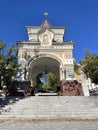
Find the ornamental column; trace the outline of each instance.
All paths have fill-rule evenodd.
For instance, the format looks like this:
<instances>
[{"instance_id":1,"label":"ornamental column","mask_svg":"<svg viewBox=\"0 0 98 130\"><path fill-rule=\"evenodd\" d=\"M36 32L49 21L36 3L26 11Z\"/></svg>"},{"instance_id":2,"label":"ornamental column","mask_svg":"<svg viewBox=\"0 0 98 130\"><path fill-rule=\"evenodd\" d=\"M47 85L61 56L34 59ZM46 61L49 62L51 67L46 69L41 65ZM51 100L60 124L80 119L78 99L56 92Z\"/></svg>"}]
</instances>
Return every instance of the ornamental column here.
<instances>
[{"instance_id":1,"label":"ornamental column","mask_svg":"<svg viewBox=\"0 0 98 130\"><path fill-rule=\"evenodd\" d=\"M65 67L61 67L60 65L60 80L65 79L66 79L66 71Z\"/></svg>"}]
</instances>

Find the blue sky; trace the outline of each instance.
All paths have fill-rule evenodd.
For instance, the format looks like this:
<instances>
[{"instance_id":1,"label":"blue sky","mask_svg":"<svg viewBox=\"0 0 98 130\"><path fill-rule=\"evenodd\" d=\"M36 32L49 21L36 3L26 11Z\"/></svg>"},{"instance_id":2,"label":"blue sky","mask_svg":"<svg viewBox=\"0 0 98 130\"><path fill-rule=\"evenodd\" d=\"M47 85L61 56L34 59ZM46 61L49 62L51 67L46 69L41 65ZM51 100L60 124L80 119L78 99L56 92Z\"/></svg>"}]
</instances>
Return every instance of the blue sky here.
<instances>
[{"instance_id":1,"label":"blue sky","mask_svg":"<svg viewBox=\"0 0 98 130\"><path fill-rule=\"evenodd\" d=\"M0 0L0 39L4 40L7 44L8 48L12 43L16 43L16 41L27 41L28 39L27 34L25 28L25 26L32 26L36 25L40 26L44 20L43 12L48 12L49 14L48 19L52 26L65 26L67 29L64 37L64 41L72 41L76 43L75 47L74 48L74 58L75 58L77 62L84 58L84 54L85 54L84 48L87 48L91 53L95 53L98 54L98 5L98 0Z\"/></svg>"}]
</instances>

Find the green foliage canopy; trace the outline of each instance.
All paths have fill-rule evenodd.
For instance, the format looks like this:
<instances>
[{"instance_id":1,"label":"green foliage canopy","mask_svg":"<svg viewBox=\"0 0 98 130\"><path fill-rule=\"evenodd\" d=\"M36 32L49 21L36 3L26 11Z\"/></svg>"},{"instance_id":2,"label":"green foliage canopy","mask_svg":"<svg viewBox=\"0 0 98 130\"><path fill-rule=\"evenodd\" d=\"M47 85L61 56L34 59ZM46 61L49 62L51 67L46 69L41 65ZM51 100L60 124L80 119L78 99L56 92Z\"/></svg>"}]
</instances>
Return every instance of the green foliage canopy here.
<instances>
[{"instance_id":1,"label":"green foliage canopy","mask_svg":"<svg viewBox=\"0 0 98 130\"><path fill-rule=\"evenodd\" d=\"M55 75L53 73L49 72L45 78L46 78L46 82L44 83L42 87L47 91L51 90L52 91L56 91L57 87L57 79Z\"/></svg>"},{"instance_id":2,"label":"green foliage canopy","mask_svg":"<svg viewBox=\"0 0 98 130\"><path fill-rule=\"evenodd\" d=\"M12 82L14 77L16 74L16 69L18 64L17 63L17 47L16 49L15 45L11 45L8 49L7 51L6 47L6 43L4 41L0 40L0 89L2 89L2 86L6 86L7 88L7 90L10 86Z\"/></svg>"},{"instance_id":3,"label":"green foliage canopy","mask_svg":"<svg viewBox=\"0 0 98 130\"><path fill-rule=\"evenodd\" d=\"M91 52L86 49L85 59L80 61L80 63L83 67L83 70L87 77L91 78L92 82L96 84L98 84L98 55L90 53Z\"/></svg>"}]
</instances>

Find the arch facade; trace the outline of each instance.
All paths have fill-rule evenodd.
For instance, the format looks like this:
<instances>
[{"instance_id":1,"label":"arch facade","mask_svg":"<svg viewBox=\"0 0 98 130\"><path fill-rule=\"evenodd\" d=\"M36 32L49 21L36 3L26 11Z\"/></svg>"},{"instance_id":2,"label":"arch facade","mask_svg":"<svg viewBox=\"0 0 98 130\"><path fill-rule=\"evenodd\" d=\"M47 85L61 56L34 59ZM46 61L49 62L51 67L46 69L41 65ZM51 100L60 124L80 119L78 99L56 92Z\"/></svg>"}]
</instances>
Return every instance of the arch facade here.
<instances>
[{"instance_id":1,"label":"arch facade","mask_svg":"<svg viewBox=\"0 0 98 130\"><path fill-rule=\"evenodd\" d=\"M32 83L33 85L34 81L34 76L35 78L38 73L45 71L46 68L48 72L53 72L56 76L58 80L59 81L63 79L67 79L75 77L74 76L73 52L74 42L65 42L63 41L64 37L64 33L66 29L65 27L59 27L51 26L46 19L41 26L26 26L26 28L28 36L28 41L21 41L17 42L18 48L18 62L20 66L19 66L16 78L19 80L30 80Z\"/></svg>"}]
</instances>

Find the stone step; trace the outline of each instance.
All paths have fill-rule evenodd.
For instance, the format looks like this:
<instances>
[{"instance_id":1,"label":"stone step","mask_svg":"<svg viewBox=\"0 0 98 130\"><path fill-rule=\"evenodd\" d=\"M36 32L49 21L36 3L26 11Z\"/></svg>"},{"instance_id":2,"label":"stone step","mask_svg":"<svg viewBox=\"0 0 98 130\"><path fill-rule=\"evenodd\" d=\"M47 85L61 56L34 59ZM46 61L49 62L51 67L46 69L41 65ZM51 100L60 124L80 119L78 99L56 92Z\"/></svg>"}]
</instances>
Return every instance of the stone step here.
<instances>
[{"instance_id":1,"label":"stone step","mask_svg":"<svg viewBox=\"0 0 98 130\"><path fill-rule=\"evenodd\" d=\"M98 116L92 114L90 115L86 115L78 114L80 115L74 114L70 114L72 115L67 114L69 115L59 114L47 114L49 115L45 114L39 115L40 114L36 115L2 115L2 118L0 118L1 119L33 119L31 120L36 119L73 119L71 118L76 119L98 119Z\"/></svg>"},{"instance_id":2,"label":"stone step","mask_svg":"<svg viewBox=\"0 0 98 130\"><path fill-rule=\"evenodd\" d=\"M0 119L3 118L15 118L38 119L45 118L43 119L48 119L70 118L85 118L92 119L97 118L98 120L98 97L93 97L75 96L40 96L36 96L32 97L28 97L21 99L18 100L14 103L7 105L4 107L0 109Z\"/></svg>"},{"instance_id":3,"label":"stone step","mask_svg":"<svg viewBox=\"0 0 98 130\"><path fill-rule=\"evenodd\" d=\"M75 115L80 116L84 116L82 117L86 116L90 117L88 116L96 116L98 119L98 112L96 113L92 113L88 112L90 113L87 113L83 112L85 113L81 112L80 113L74 112L51 112L47 111L49 112L41 112L33 113L35 112L31 113L26 113L20 112L22 113L16 113L4 114L2 115L6 117L7 115L10 116L8 115L13 116L18 116L16 115L24 116L22 115L27 116L25 115L30 116L31 116L31 115L36 117L37 116L48 115L46 116L50 115L49 116L55 115L66 116L64 117L69 116Z\"/></svg>"}]
</instances>

